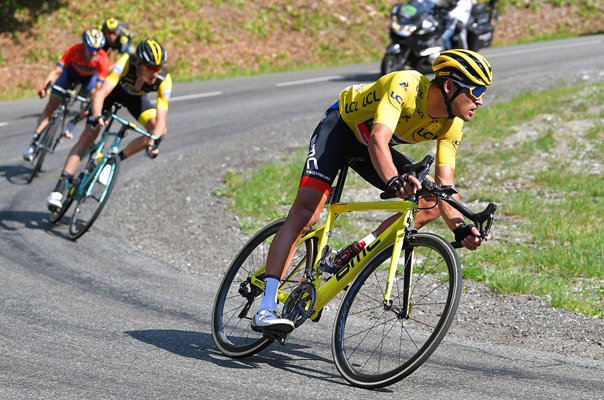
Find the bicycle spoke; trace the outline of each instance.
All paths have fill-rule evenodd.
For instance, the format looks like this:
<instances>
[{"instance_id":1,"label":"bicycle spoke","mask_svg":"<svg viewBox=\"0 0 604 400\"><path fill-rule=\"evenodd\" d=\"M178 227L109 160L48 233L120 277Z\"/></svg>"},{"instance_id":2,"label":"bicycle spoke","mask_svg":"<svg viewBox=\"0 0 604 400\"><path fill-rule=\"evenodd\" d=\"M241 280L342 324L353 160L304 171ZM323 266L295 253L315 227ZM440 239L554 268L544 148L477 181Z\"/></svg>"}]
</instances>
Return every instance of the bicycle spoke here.
<instances>
[{"instance_id":1,"label":"bicycle spoke","mask_svg":"<svg viewBox=\"0 0 604 400\"><path fill-rule=\"evenodd\" d=\"M460 293L460 262L452 257L449 244L443 240L429 234L417 234L415 240L409 243L413 252L412 265L406 266L414 273L396 276L390 302L385 307L383 300L385 284L391 256L392 246L376 256L364 269L350 287L336 317L336 324L334 328L333 351L338 369L349 382L362 387L383 387L407 376L426 360L438 345L452 321ZM402 310L404 297L408 296L408 310ZM405 276L409 276L410 282L404 283Z\"/></svg>"}]
</instances>

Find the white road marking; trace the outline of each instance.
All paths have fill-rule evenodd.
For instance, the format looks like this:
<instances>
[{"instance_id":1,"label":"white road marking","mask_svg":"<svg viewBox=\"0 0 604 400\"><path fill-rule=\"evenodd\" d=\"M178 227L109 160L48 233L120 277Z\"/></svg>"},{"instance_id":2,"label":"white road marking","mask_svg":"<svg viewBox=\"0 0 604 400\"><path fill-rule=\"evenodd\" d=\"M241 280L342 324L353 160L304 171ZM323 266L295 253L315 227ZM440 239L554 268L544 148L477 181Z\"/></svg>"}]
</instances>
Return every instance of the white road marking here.
<instances>
[{"instance_id":1,"label":"white road marking","mask_svg":"<svg viewBox=\"0 0 604 400\"><path fill-rule=\"evenodd\" d=\"M215 91L213 92L200 93L196 94L189 95L174 97L169 98L169 102L188 100L200 98L210 97L222 95L224 93L220 91Z\"/></svg>"},{"instance_id":2,"label":"white road marking","mask_svg":"<svg viewBox=\"0 0 604 400\"><path fill-rule=\"evenodd\" d=\"M597 44L601 44L601 40L589 40L581 43L577 43L559 44L548 46L538 47L540 48L521 49L508 51L504 51L496 54L489 54L488 58L506 57L511 55L515 55L531 53L535 53L545 51L554 50L558 50L562 48L572 47L585 46Z\"/></svg>"},{"instance_id":3,"label":"white road marking","mask_svg":"<svg viewBox=\"0 0 604 400\"><path fill-rule=\"evenodd\" d=\"M307 79L295 81L281 82L276 84L277 87L283 87L299 85L310 83L322 82L337 79L341 79L344 77L341 75L337 75L333 76L329 76L314 78Z\"/></svg>"}]
</instances>

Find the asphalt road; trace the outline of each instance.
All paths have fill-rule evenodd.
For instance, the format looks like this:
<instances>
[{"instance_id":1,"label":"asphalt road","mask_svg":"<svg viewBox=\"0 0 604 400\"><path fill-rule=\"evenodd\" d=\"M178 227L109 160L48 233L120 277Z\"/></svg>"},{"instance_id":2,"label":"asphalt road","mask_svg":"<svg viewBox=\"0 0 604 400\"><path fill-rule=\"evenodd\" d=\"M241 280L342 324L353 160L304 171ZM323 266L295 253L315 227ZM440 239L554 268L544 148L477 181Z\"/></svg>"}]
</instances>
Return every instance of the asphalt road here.
<instances>
[{"instance_id":1,"label":"asphalt road","mask_svg":"<svg viewBox=\"0 0 604 400\"><path fill-rule=\"evenodd\" d=\"M269 398L311 399L320 398L499 399L604 399L604 365L589 358L567 357L555 353L467 340L449 335L428 362L404 381L377 392L352 388L338 375L331 358L328 317L317 324L306 324L292 334L286 346L274 345L259 355L241 361L224 358L213 346L209 317L220 274L210 268L176 268L166 259L178 259L178 255L152 256L136 239L136 232L124 228L128 223L102 215L91 231L76 243L68 239L66 226L50 224L44 202L54 184L71 143L64 143L46 163L46 172L28 186L23 180L30 167L20 157L44 104L38 99L0 103L0 346L0 399L102 399ZM162 147L161 163L185 159L201 172L199 179L219 182L225 166L262 161L262 149L256 150L259 136L265 131L273 146L298 146L308 141L309 129L343 86L377 78L378 63L326 69L176 85L170 111L170 139ZM487 101L500 101L524 90L536 89L563 82L604 79L604 35L483 51L495 66L495 86L487 92ZM139 180L163 173L161 168L142 168L145 161L124 167L118 184L125 192ZM226 227L223 239L199 236L199 243L228 242L233 227ZM166 245L176 252L186 239L172 233ZM230 153L235 142L239 153L251 154L249 161ZM207 222L211 223L212 205L206 205ZM286 127L289 134L279 135L277 126ZM167 210L175 205L167 201L159 206Z\"/></svg>"}]
</instances>

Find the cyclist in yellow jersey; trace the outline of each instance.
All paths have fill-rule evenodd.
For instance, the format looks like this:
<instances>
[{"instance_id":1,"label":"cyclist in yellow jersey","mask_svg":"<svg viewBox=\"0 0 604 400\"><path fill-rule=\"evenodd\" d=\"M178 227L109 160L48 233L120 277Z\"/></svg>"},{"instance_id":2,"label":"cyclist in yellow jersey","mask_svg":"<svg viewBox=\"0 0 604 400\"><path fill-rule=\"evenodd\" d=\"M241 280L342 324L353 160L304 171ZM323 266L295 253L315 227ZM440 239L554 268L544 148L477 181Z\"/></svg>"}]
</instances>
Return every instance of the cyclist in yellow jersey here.
<instances>
[{"instance_id":1,"label":"cyclist in yellow jersey","mask_svg":"<svg viewBox=\"0 0 604 400\"><path fill-rule=\"evenodd\" d=\"M327 110L312 136L297 195L285 221L271 245L267 257L264 294L259 308L252 321L254 330L270 329L287 333L294 329L293 322L278 315L276 295L280 280L288 268L297 241L318 219L339 169L346 163L372 185L384 191L388 191L402 198L406 198L421 188L421 184L415 177L401 174L402 168L413 161L392 147L398 144L411 144L434 139L437 145L434 181L442 185L453 185L456 154L462 138L463 123L470 120L482 102L483 94L492 81L492 70L490 64L481 54L467 50L457 49L442 52L433 63L435 77L432 81L415 71L402 71L389 74L372 83L348 87L341 92L339 100ZM482 242L477 228L464 222L463 216L445 202L438 202L439 206L430 208L420 199L420 210L415 220L415 227L419 228L441 215L464 247L474 251ZM393 216L382 223L373 234L378 235L399 216Z\"/></svg>"},{"instance_id":2,"label":"cyclist in yellow jersey","mask_svg":"<svg viewBox=\"0 0 604 400\"><path fill-rule=\"evenodd\" d=\"M122 55L99 90L93 95L91 109L86 127L79 139L70 152L56 186L48 198L47 202L49 210L54 211L59 210L65 197L66 180L72 178L85 152L94 142L105 122L102 117L103 111L108 109L116 102L126 107L130 113L134 117L154 136L160 138L156 141L147 137L141 136L131 141L119 154L121 160L145 149L150 158L154 158L160 153L158 147L161 138L167 134L166 119L167 121L168 103L172 89L172 81L170 75L164 66L167 60L167 54L162 45L155 38L147 38L137 45L135 54L131 55L127 53ZM157 92L157 107L152 106L147 96L149 92Z\"/></svg>"}]
</instances>

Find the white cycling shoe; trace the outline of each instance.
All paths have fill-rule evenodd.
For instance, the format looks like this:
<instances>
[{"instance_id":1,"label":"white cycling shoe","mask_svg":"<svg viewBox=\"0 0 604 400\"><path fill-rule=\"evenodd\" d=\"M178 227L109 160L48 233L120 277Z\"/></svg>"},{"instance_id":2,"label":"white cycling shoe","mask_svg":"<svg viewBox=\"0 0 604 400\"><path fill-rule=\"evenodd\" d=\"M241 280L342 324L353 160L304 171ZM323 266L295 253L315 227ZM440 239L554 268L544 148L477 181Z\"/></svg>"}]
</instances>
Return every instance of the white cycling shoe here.
<instances>
[{"instance_id":1,"label":"white cycling shoe","mask_svg":"<svg viewBox=\"0 0 604 400\"><path fill-rule=\"evenodd\" d=\"M60 192L52 192L48 198L47 200L47 204L49 211L54 212L58 211L62 208L63 204L62 202L63 194Z\"/></svg>"},{"instance_id":2,"label":"white cycling shoe","mask_svg":"<svg viewBox=\"0 0 604 400\"><path fill-rule=\"evenodd\" d=\"M30 162L34 159L33 158L35 152L35 148L33 144L32 143L23 153L23 159L26 161Z\"/></svg>"},{"instance_id":3,"label":"white cycling shoe","mask_svg":"<svg viewBox=\"0 0 604 400\"><path fill-rule=\"evenodd\" d=\"M261 332L271 331L286 334L292 332L294 329L294 323L290 320L279 316L276 311L264 310L259 310L253 317L251 325L254 331Z\"/></svg>"}]
</instances>

